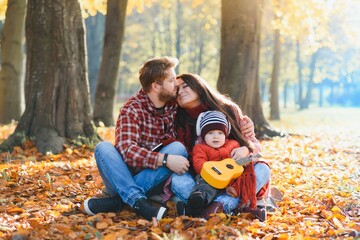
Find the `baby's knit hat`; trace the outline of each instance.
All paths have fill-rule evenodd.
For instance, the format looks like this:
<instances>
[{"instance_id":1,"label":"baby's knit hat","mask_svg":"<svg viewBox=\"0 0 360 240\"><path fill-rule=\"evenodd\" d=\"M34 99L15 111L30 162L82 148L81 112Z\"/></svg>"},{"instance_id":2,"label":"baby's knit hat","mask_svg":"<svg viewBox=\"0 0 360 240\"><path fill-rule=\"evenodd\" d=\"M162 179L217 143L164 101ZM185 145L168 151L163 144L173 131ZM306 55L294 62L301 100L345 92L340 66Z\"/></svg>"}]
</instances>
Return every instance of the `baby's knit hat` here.
<instances>
[{"instance_id":1,"label":"baby's knit hat","mask_svg":"<svg viewBox=\"0 0 360 240\"><path fill-rule=\"evenodd\" d=\"M223 131L226 136L228 136L230 132L231 128L231 126L226 117L222 112L218 111L208 111L200 114L197 119L196 130L196 132L197 136L201 136L202 140L209 131L215 130L219 130Z\"/></svg>"}]
</instances>

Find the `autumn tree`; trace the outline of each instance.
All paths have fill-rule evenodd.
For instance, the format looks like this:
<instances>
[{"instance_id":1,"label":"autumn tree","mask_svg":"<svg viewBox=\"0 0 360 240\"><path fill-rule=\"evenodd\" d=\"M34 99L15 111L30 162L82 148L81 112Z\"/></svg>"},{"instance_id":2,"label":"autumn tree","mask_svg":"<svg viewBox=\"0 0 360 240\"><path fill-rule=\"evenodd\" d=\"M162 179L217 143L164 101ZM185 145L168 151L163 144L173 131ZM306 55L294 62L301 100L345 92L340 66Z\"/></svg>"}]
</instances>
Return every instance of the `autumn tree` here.
<instances>
[{"instance_id":1,"label":"autumn tree","mask_svg":"<svg viewBox=\"0 0 360 240\"><path fill-rule=\"evenodd\" d=\"M270 119L273 120L279 120L280 118L279 97L279 82L280 70L281 54L281 50L280 31L278 28L274 28L274 41L273 66L271 75L270 92ZM276 11L275 14L275 22L281 18L277 13ZM280 1L277 3L280 4Z\"/></svg>"},{"instance_id":2,"label":"autumn tree","mask_svg":"<svg viewBox=\"0 0 360 240\"><path fill-rule=\"evenodd\" d=\"M263 113L261 102L259 81L258 74L260 43L260 32L261 10L260 5L263 1L229 0L222 0L221 15L221 42L220 69L217 87L220 92L228 94L234 100L239 104L244 113L248 115L254 122L257 134L261 137L264 136L273 136L281 134L275 131L269 124Z\"/></svg>"},{"instance_id":3,"label":"autumn tree","mask_svg":"<svg viewBox=\"0 0 360 240\"><path fill-rule=\"evenodd\" d=\"M33 139L38 150L43 153L49 152L57 153L63 150L63 143L67 141L85 142L89 143L98 139L91 121L92 117L90 103L85 49L83 20L78 0L29 0L27 5L26 26L27 54L25 84L25 92L26 108L14 132L1 146L2 151L11 150L14 145L20 145L25 138Z\"/></svg>"},{"instance_id":4,"label":"autumn tree","mask_svg":"<svg viewBox=\"0 0 360 240\"><path fill-rule=\"evenodd\" d=\"M26 5L26 1L22 0L9 0L6 12L6 20L1 35L1 57L2 61L0 73L0 123L5 124L9 123L13 120L19 120L22 112L21 105L23 80L24 50L23 52L24 44L24 29Z\"/></svg>"},{"instance_id":5,"label":"autumn tree","mask_svg":"<svg viewBox=\"0 0 360 240\"><path fill-rule=\"evenodd\" d=\"M297 102L300 109L308 108L312 98L312 91L315 81L316 66L318 61L320 58L320 54L324 48L332 48L333 44L333 41L329 31L329 23L331 10L332 11L340 10L336 4L325 1L307 0L300 1L294 0L289 0L284 3L280 0L273 0L273 2L275 17L273 26L275 30L278 30L282 38L286 38L294 43L296 56L295 60L297 67L298 95ZM309 75L305 73L309 71Z\"/></svg>"},{"instance_id":6,"label":"autumn tree","mask_svg":"<svg viewBox=\"0 0 360 240\"><path fill-rule=\"evenodd\" d=\"M108 0L107 5L106 25L105 27L104 44L102 58L96 90L94 105L94 120L96 124L101 121L107 126L114 125L114 117L113 115L114 101L116 93L116 88L118 81L118 77L120 57L125 27L125 23L127 0Z\"/></svg>"},{"instance_id":7,"label":"autumn tree","mask_svg":"<svg viewBox=\"0 0 360 240\"><path fill-rule=\"evenodd\" d=\"M92 103L95 97L96 83L100 66L102 52L103 40L105 24L105 17L102 13L98 13L94 16L85 19L86 33L86 39L88 58L88 76L89 80L90 92Z\"/></svg>"}]
</instances>

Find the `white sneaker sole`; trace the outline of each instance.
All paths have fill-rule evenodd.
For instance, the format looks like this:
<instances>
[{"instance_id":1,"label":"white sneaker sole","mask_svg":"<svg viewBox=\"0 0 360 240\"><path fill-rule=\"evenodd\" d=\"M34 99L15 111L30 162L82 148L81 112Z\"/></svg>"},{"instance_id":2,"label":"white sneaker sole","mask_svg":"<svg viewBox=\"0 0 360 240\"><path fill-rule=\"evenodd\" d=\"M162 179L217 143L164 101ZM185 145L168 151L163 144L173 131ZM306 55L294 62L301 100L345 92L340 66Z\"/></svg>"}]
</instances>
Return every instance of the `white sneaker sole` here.
<instances>
[{"instance_id":1,"label":"white sneaker sole","mask_svg":"<svg viewBox=\"0 0 360 240\"><path fill-rule=\"evenodd\" d=\"M88 206L88 203L90 199L91 199L93 198L89 198L85 200L84 203L84 209L87 214L92 216L95 215L93 212L92 213Z\"/></svg>"},{"instance_id":2,"label":"white sneaker sole","mask_svg":"<svg viewBox=\"0 0 360 240\"><path fill-rule=\"evenodd\" d=\"M159 210L156 218L157 220L161 220L163 217L166 211L166 208L162 207L161 206Z\"/></svg>"}]
</instances>

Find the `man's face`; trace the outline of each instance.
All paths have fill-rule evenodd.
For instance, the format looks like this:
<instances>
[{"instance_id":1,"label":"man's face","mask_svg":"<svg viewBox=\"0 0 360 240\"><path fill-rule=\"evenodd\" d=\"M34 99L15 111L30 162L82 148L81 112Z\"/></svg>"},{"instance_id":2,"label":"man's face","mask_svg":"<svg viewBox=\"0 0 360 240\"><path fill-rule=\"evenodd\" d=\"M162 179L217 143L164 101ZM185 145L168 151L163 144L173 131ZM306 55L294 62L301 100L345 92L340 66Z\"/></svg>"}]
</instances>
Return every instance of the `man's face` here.
<instances>
[{"instance_id":1,"label":"man's face","mask_svg":"<svg viewBox=\"0 0 360 240\"><path fill-rule=\"evenodd\" d=\"M175 100L177 96L177 85L176 76L174 68L170 68L165 71L166 73L166 77L164 81L163 80L163 85L161 86L161 90L159 93L158 97L160 101L167 102L173 100Z\"/></svg>"}]
</instances>

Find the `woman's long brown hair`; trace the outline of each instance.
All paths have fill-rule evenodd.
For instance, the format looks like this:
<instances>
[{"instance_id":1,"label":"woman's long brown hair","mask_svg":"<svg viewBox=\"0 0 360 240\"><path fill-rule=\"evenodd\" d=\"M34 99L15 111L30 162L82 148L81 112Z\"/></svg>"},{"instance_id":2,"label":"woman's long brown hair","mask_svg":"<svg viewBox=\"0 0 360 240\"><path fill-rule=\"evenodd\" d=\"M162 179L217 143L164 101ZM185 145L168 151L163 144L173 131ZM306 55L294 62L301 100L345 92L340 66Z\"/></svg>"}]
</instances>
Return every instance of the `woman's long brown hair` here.
<instances>
[{"instance_id":1,"label":"woman's long brown hair","mask_svg":"<svg viewBox=\"0 0 360 240\"><path fill-rule=\"evenodd\" d=\"M235 111L239 111L238 112L241 118L242 112L238 105L233 102L230 98L220 93L209 86L204 79L202 79L199 75L188 73L177 76L177 79L182 79L191 89L197 93L203 106L207 106L211 110L216 110L220 111L225 114L229 121L231 125L231 130L230 135L242 146L246 146L251 149L251 147L247 139L244 138L242 134L239 126L236 120L236 115ZM185 129L185 124L195 125L197 123L190 120L186 118L187 114L183 108L179 107L176 120L176 125L181 128Z\"/></svg>"}]
</instances>

